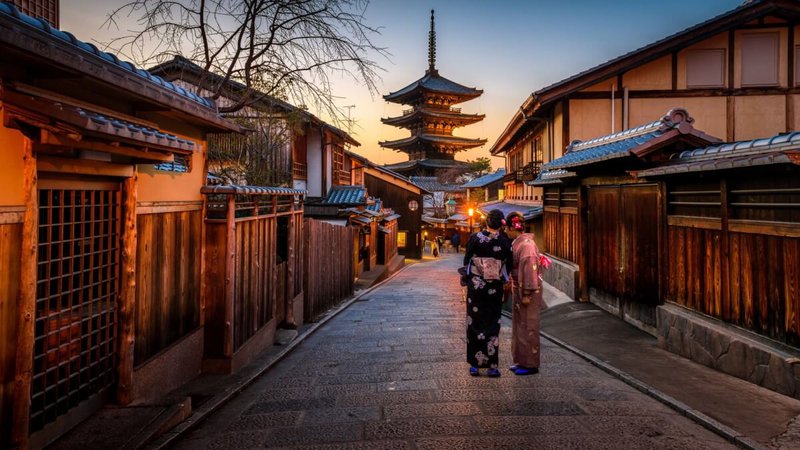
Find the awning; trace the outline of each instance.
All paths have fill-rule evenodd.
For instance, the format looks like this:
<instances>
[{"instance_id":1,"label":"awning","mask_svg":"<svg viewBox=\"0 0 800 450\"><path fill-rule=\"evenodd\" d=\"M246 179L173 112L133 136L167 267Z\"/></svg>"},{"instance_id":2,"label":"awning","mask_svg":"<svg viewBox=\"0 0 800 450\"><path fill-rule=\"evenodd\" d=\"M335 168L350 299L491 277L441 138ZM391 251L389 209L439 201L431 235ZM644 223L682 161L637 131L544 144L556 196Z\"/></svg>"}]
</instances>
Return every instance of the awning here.
<instances>
[{"instance_id":1,"label":"awning","mask_svg":"<svg viewBox=\"0 0 800 450\"><path fill-rule=\"evenodd\" d=\"M378 226L378 230L383 233L390 234L391 232L392 231L388 228L383 226Z\"/></svg>"},{"instance_id":2,"label":"awning","mask_svg":"<svg viewBox=\"0 0 800 450\"><path fill-rule=\"evenodd\" d=\"M402 216L398 214L392 214L383 218L382 221L387 222L388 222L396 220Z\"/></svg>"},{"instance_id":3,"label":"awning","mask_svg":"<svg viewBox=\"0 0 800 450\"><path fill-rule=\"evenodd\" d=\"M168 162L172 161L172 153L190 154L198 148L195 143L172 134L162 132L149 124L126 117L125 119L32 95L24 94L8 89L2 92L4 124L23 124L39 128L48 132L43 134L42 144L71 147L125 156L141 161Z\"/></svg>"}]
</instances>

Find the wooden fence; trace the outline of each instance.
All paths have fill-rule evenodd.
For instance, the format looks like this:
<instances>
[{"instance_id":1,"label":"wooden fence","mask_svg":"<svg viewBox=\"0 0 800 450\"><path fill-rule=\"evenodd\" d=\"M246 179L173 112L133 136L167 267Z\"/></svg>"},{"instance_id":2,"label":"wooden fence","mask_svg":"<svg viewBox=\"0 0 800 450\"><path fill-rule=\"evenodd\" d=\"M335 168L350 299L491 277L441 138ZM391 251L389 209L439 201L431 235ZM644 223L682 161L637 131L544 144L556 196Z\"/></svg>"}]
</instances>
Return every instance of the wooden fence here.
<instances>
[{"instance_id":1,"label":"wooden fence","mask_svg":"<svg viewBox=\"0 0 800 450\"><path fill-rule=\"evenodd\" d=\"M557 186L544 188L544 214L543 218L544 250L551 255L575 263L579 263L578 258L580 252L581 238L579 231L578 196L578 186Z\"/></svg>"},{"instance_id":2,"label":"wooden fence","mask_svg":"<svg viewBox=\"0 0 800 450\"><path fill-rule=\"evenodd\" d=\"M356 238L357 229L352 227L342 227L311 219L305 219L304 252L304 271L306 275L304 283L305 300L304 305L304 321L310 321L353 293L354 287L354 266L353 249L354 242L359 242Z\"/></svg>"},{"instance_id":3,"label":"wooden fence","mask_svg":"<svg viewBox=\"0 0 800 450\"><path fill-rule=\"evenodd\" d=\"M202 211L198 210L188 211L141 214L137 215L137 227L138 231L137 248L135 323L135 337L134 364L139 365L199 327L200 323L200 272Z\"/></svg>"},{"instance_id":4,"label":"wooden fence","mask_svg":"<svg viewBox=\"0 0 800 450\"><path fill-rule=\"evenodd\" d=\"M221 360L234 358L257 334L261 337L256 341L265 344L272 339L263 334L271 332L283 321L293 322L293 300L301 294L299 280L302 276L299 244L303 226L302 193L291 189L221 186L203 188L202 192L208 196L205 246L206 275L204 279L204 301L206 305L205 336L205 352L207 358ZM241 362L232 362L229 368L223 364L221 371L234 370ZM249 355L255 354L256 349L249 349Z\"/></svg>"},{"instance_id":5,"label":"wooden fence","mask_svg":"<svg viewBox=\"0 0 800 450\"><path fill-rule=\"evenodd\" d=\"M752 177L706 178L701 182L680 180L669 183L667 239L667 264L665 270L665 299L794 346L800 345L800 182L795 174L767 173Z\"/></svg>"}]
</instances>

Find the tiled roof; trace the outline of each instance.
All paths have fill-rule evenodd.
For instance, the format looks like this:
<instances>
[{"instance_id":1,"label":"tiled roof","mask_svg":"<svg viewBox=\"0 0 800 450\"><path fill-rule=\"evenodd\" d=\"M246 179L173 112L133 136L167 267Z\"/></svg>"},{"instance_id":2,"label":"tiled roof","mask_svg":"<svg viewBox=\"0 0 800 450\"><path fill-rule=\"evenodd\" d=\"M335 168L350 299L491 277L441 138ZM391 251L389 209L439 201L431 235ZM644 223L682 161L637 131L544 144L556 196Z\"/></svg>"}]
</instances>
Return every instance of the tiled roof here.
<instances>
[{"instance_id":1,"label":"tiled roof","mask_svg":"<svg viewBox=\"0 0 800 450\"><path fill-rule=\"evenodd\" d=\"M145 70L135 67L132 63L120 60L116 55L99 50L95 45L79 40L72 34L52 27L46 21L23 14L10 3L0 1L0 13L13 18L31 27L67 43L73 46L76 51L76 58L83 54L89 54L106 62L117 66L135 74L153 84L161 86L174 92L203 106L210 108L214 107L213 103L209 100L201 97L159 77L151 74Z\"/></svg>"},{"instance_id":2,"label":"tiled roof","mask_svg":"<svg viewBox=\"0 0 800 450\"><path fill-rule=\"evenodd\" d=\"M394 213L383 218L382 221L388 222L391 221L395 220L401 217L401 215Z\"/></svg>"},{"instance_id":3,"label":"tiled roof","mask_svg":"<svg viewBox=\"0 0 800 450\"><path fill-rule=\"evenodd\" d=\"M526 182L526 184L535 186L539 186L553 184L560 184L564 179L571 178L578 175L574 172L562 169L555 169L557 170L545 171L541 172L537 178L531 182Z\"/></svg>"},{"instance_id":4,"label":"tiled roof","mask_svg":"<svg viewBox=\"0 0 800 450\"><path fill-rule=\"evenodd\" d=\"M790 158L783 152L800 150L800 132L794 132L776 135L772 137L728 143L685 151L671 155L669 162L660 166L636 172L636 176L640 177L655 176L729 169L786 163L791 163Z\"/></svg>"},{"instance_id":5,"label":"tiled roof","mask_svg":"<svg viewBox=\"0 0 800 450\"><path fill-rule=\"evenodd\" d=\"M667 130L663 119L636 128L583 142L576 141L567 148L567 153L563 156L547 163L542 166L542 170L548 170L568 168L610 159L628 156L631 150L663 134Z\"/></svg>"},{"instance_id":6,"label":"tiled roof","mask_svg":"<svg viewBox=\"0 0 800 450\"><path fill-rule=\"evenodd\" d=\"M375 198L375 200L373 203L369 204L366 206L366 210L375 212L380 213L382 208L382 202L380 198Z\"/></svg>"},{"instance_id":7,"label":"tiled roof","mask_svg":"<svg viewBox=\"0 0 800 450\"><path fill-rule=\"evenodd\" d=\"M465 148L480 146L486 144L486 139L472 138L467 138L455 136L426 134L420 134L396 140L379 142L380 147L395 148L399 149L409 147L421 143L427 143L449 145Z\"/></svg>"},{"instance_id":8,"label":"tiled roof","mask_svg":"<svg viewBox=\"0 0 800 450\"><path fill-rule=\"evenodd\" d=\"M79 108L74 108L75 112L81 116L88 119L87 129L105 134L113 135L147 143L157 144L167 147L188 151L193 151L195 148L195 143L172 134L160 132L159 130L142 125L90 111ZM62 104L63 109L68 107Z\"/></svg>"},{"instance_id":9,"label":"tiled roof","mask_svg":"<svg viewBox=\"0 0 800 450\"><path fill-rule=\"evenodd\" d=\"M413 177L409 177L412 183L432 193L435 192L460 192L465 190L462 186L457 184L443 183L439 182L437 177L411 176Z\"/></svg>"},{"instance_id":10,"label":"tiled roof","mask_svg":"<svg viewBox=\"0 0 800 450\"><path fill-rule=\"evenodd\" d=\"M462 185L463 188L478 188L483 187L503 179L502 178L506 175L506 170L501 168L494 172L480 177L473 180Z\"/></svg>"},{"instance_id":11,"label":"tiled roof","mask_svg":"<svg viewBox=\"0 0 800 450\"><path fill-rule=\"evenodd\" d=\"M458 167L463 167L467 165L467 163L462 161L441 159L421 159L419 160L414 160L398 163L390 164L383 166L386 169L394 171L397 170L406 170L418 167L422 167L434 169L444 169Z\"/></svg>"},{"instance_id":12,"label":"tiled roof","mask_svg":"<svg viewBox=\"0 0 800 450\"><path fill-rule=\"evenodd\" d=\"M474 88L470 88L454 82L448 79L438 75L437 71L427 73L421 78L401 89L384 96L384 99L388 101L399 99L419 89L423 89L434 92L471 97L476 97L481 95L484 91Z\"/></svg>"},{"instance_id":13,"label":"tiled roof","mask_svg":"<svg viewBox=\"0 0 800 450\"><path fill-rule=\"evenodd\" d=\"M206 194L232 194L255 195L305 195L307 191L281 187L244 186L238 185L220 185L208 186L209 185L201 187L201 193Z\"/></svg>"},{"instance_id":14,"label":"tiled roof","mask_svg":"<svg viewBox=\"0 0 800 450\"><path fill-rule=\"evenodd\" d=\"M335 186L330 189L326 198L322 203L330 205L367 205L367 189L363 186L357 185L355 186Z\"/></svg>"},{"instance_id":15,"label":"tiled roof","mask_svg":"<svg viewBox=\"0 0 800 450\"><path fill-rule=\"evenodd\" d=\"M541 216L543 213L543 208L540 206L534 206L504 201L498 201L479 205L478 209L482 214L487 215L492 210L497 209L503 212L503 215L506 216L512 212L518 212L522 213L525 220L529 220Z\"/></svg>"}]
</instances>

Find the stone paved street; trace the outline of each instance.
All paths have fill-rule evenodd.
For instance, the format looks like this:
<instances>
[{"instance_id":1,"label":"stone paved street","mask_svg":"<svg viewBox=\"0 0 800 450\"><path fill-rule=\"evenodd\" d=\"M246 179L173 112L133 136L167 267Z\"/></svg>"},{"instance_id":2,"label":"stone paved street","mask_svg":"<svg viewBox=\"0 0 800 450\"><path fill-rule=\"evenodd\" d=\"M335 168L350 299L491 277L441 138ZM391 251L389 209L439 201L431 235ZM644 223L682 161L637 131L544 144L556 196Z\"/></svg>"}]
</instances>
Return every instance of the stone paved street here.
<instances>
[{"instance_id":1,"label":"stone paved street","mask_svg":"<svg viewBox=\"0 0 800 450\"><path fill-rule=\"evenodd\" d=\"M544 339L541 374L518 378L506 370L499 379L469 377L465 360L464 309L456 272L459 258L448 254L440 260L411 266L331 320L268 373L178 443L178 448L308 448L345 449L574 448L587 449L734 448L721 438L565 350ZM500 357L504 368L510 363L510 322L505 318Z\"/></svg>"}]
</instances>

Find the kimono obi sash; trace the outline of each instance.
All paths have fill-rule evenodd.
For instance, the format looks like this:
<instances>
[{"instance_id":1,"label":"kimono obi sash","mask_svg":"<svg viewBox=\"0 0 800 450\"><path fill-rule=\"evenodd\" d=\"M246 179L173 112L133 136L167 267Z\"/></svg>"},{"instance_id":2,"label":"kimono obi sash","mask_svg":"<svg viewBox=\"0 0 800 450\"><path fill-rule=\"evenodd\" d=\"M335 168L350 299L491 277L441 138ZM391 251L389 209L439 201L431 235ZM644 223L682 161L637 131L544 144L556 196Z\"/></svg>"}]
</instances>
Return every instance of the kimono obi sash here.
<instances>
[{"instance_id":1,"label":"kimono obi sash","mask_svg":"<svg viewBox=\"0 0 800 450\"><path fill-rule=\"evenodd\" d=\"M496 281L502 279L502 271L503 261L490 257L480 257L474 256L471 261L470 273L479 276L487 281Z\"/></svg>"}]
</instances>

